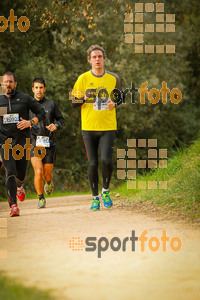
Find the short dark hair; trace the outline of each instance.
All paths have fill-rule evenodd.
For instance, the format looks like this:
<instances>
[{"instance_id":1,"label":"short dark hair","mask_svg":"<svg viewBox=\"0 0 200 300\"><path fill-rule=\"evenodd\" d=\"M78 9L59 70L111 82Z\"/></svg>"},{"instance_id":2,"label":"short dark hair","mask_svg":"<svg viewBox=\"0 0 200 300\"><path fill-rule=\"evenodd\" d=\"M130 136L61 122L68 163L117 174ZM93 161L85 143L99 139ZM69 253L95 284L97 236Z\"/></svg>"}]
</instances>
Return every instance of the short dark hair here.
<instances>
[{"instance_id":1,"label":"short dark hair","mask_svg":"<svg viewBox=\"0 0 200 300\"><path fill-rule=\"evenodd\" d=\"M91 45L89 49L87 50L88 60L89 61L91 57L91 52L97 50L98 50L102 51L104 60L106 58L105 49L104 51L103 47L100 46L96 44L95 45Z\"/></svg>"},{"instance_id":2,"label":"short dark hair","mask_svg":"<svg viewBox=\"0 0 200 300\"><path fill-rule=\"evenodd\" d=\"M8 76L13 76L15 83L16 81L16 77L14 73L10 71L6 71L2 76L3 77L7 75Z\"/></svg>"},{"instance_id":3,"label":"short dark hair","mask_svg":"<svg viewBox=\"0 0 200 300\"><path fill-rule=\"evenodd\" d=\"M33 79L32 83L32 87L34 87L34 83L36 82L41 83L45 86L43 87L46 87L45 80L41 77L42 78L37 77Z\"/></svg>"}]
</instances>

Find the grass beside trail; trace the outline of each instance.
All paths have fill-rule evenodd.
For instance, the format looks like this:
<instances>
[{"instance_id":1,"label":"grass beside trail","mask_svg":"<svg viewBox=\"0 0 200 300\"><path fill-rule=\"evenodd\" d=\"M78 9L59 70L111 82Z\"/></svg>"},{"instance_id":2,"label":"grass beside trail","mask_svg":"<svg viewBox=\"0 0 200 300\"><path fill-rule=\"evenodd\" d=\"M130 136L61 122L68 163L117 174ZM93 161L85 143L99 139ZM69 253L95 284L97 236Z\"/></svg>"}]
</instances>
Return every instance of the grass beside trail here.
<instances>
[{"instance_id":1,"label":"grass beside trail","mask_svg":"<svg viewBox=\"0 0 200 300\"><path fill-rule=\"evenodd\" d=\"M184 213L184 214L193 219L200 220L200 137L187 149L179 150L167 163L167 168L159 168L153 170L146 175L137 177L137 181L168 181L168 188L164 190L155 189L155 190L127 189L127 181L120 187L114 191L118 193L123 197L127 197L133 201L138 200L144 203L147 201L158 206Z\"/></svg>"},{"instance_id":2,"label":"grass beside trail","mask_svg":"<svg viewBox=\"0 0 200 300\"><path fill-rule=\"evenodd\" d=\"M89 191L87 192L74 192L70 191L66 192L60 192L56 191L54 192L50 195L48 197L45 193L45 198L60 197L75 195L86 195L90 193ZM26 199L37 199L38 197L36 193L26 193ZM0 202L8 201L8 199L6 198L0 198Z\"/></svg>"},{"instance_id":3,"label":"grass beside trail","mask_svg":"<svg viewBox=\"0 0 200 300\"><path fill-rule=\"evenodd\" d=\"M44 193L45 198L60 197L75 195L85 195L89 194L89 191L84 193L85 192L74 192L70 191L66 192L60 192L56 191L54 192L50 195L49 196L45 194ZM27 193L26 195L26 199L37 199L38 197L36 193L31 193L33 194Z\"/></svg>"},{"instance_id":4,"label":"grass beside trail","mask_svg":"<svg viewBox=\"0 0 200 300\"><path fill-rule=\"evenodd\" d=\"M16 281L10 278L9 280L7 277L1 275L0 278L0 299L5 300L17 300L15 299L22 300L51 300L55 299L50 294L50 292L46 292L40 291L34 288L30 288L24 287L21 285L15 282Z\"/></svg>"}]
</instances>

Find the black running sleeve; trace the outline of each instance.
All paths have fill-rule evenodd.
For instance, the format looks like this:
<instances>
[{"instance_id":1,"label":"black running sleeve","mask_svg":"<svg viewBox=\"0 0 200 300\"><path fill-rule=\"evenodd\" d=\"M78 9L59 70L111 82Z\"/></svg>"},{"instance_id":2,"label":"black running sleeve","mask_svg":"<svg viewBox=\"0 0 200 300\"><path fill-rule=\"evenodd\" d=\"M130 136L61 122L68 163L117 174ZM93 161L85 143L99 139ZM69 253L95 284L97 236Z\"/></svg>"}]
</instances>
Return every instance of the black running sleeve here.
<instances>
[{"instance_id":1,"label":"black running sleeve","mask_svg":"<svg viewBox=\"0 0 200 300\"><path fill-rule=\"evenodd\" d=\"M60 111L56 103L54 101L54 116L56 120L56 124L58 129L62 129L63 123L64 123L64 119L61 112Z\"/></svg>"},{"instance_id":2,"label":"black running sleeve","mask_svg":"<svg viewBox=\"0 0 200 300\"><path fill-rule=\"evenodd\" d=\"M28 102L29 108L36 116L38 118L39 122L45 118L45 112L41 105L36 101L38 100L36 100L30 96L29 97Z\"/></svg>"},{"instance_id":3,"label":"black running sleeve","mask_svg":"<svg viewBox=\"0 0 200 300\"><path fill-rule=\"evenodd\" d=\"M115 100L116 106L118 106L123 103L124 99L124 96L122 83L119 77L115 74L116 80L116 85L115 89L117 89L121 94L117 96Z\"/></svg>"}]
</instances>

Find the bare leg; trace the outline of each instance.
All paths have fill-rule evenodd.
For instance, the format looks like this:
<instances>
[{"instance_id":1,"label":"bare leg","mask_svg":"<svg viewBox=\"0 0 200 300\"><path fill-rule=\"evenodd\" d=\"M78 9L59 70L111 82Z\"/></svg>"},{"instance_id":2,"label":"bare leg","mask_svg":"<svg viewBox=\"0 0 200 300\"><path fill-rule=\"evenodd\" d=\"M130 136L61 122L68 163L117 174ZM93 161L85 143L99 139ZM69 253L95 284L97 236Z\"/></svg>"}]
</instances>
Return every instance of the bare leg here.
<instances>
[{"instance_id":1,"label":"bare leg","mask_svg":"<svg viewBox=\"0 0 200 300\"><path fill-rule=\"evenodd\" d=\"M36 157L32 157L31 160L32 165L34 170L35 175L34 178L34 183L36 191L38 195L42 195L44 192L44 187L43 176L44 172L43 169L43 165L42 160Z\"/></svg>"},{"instance_id":2,"label":"bare leg","mask_svg":"<svg viewBox=\"0 0 200 300\"><path fill-rule=\"evenodd\" d=\"M44 178L44 180L48 183L50 183L52 181L53 177L52 171L53 169L53 164L43 164Z\"/></svg>"}]
</instances>

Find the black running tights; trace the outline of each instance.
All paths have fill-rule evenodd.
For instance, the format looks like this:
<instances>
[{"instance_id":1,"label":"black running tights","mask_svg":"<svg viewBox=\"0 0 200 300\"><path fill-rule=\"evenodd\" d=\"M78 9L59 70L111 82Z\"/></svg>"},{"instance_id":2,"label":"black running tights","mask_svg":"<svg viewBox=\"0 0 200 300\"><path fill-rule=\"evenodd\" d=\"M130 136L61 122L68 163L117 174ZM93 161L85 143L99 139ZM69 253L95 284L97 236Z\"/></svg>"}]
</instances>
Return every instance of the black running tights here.
<instances>
[{"instance_id":1,"label":"black running tights","mask_svg":"<svg viewBox=\"0 0 200 300\"><path fill-rule=\"evenodd\" d=\"M83 137L86 149L88 160L89 161L88 174L90 184L93 196L97 196L98 194L98 147L100 147L101 157L102 170L103 184L103 189L108 189L110 181L113 168L112 165L112 157L114 142L114 135L115 131L83 131Z\"/></svg>"}]
</instances>

